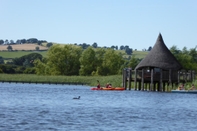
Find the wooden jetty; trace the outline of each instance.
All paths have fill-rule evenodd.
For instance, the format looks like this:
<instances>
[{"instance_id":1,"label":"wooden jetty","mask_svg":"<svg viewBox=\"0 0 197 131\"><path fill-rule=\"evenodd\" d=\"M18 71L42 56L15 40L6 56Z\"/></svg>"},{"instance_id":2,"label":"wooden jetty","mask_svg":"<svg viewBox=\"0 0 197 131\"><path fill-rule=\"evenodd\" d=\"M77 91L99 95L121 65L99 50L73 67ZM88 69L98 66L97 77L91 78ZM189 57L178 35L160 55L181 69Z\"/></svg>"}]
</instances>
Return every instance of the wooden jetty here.
<instances>
[{"instance_id":1,"label":"wooden jetty","mask_svg":"<svg viewBox=\"0 0 197 131\"><path fill-rule=\"evenodd\" d=\"M173 88L175 84L177 86L180 82L184 83L187 82L191 82L194 80L195 76L195 72L191 70L192 71L185 71L182 67L182 66L179 62L169 50L166 46L160 33L153 48L152 49L142 61L136 66L134 70L130 69L132 68L127 68L123 70L123 85L125 89L129 88L130 91L131 87L131 83L133 80L134 84L134 89L136 90L140 90L161 91L166 91L166 86L170 86ZM134 73L134 77L132 77L133 75Z\"/></svg>"}]
</instances>

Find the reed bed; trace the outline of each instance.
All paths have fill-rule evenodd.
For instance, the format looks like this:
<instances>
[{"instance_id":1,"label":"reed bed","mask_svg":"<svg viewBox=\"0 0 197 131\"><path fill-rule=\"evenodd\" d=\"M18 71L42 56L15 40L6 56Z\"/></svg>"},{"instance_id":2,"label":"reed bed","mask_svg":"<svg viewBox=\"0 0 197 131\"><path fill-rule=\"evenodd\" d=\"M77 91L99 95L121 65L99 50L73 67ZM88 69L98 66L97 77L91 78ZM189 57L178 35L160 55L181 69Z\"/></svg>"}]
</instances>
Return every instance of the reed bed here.
<instances>
[{"instance_id":1,"label":"reed bed","mask_svg":"<svg viewBox=\"0 0 197 131\"><path fill-rule=\"evenodd\" d=\"M45 76L29 74L0 74L0 82L14 82L37 83L52 83L63 84L61 83L67 84L65 83L72 84L83 84L91 86L96 86L97 84L97 80L99 80L102 87L106 85L106 83L111 83L113 87L114 86L118 87L122 86L122 75L104 76Z\"/></svg>"}]
</instances>

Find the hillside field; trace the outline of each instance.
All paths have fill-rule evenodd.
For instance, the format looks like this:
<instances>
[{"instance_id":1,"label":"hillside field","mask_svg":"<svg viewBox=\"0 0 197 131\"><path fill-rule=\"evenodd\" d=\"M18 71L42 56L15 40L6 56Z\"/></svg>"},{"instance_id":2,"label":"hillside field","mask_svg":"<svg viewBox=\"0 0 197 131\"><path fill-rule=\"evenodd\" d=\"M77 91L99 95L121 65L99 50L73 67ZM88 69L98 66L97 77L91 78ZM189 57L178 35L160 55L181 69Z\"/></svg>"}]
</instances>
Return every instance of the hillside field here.
<instances>
[{"instance_id":1,"label":"hillside field","mask_svg":"<svg viewBox=\"0 0 197 131\"><path fill-rule=\"evenodd\" d=\"M9 45L0 45L0 56L1 56L5 59L19 58L19 57L32 53L38 53L42 55L44 57L46 56L48 48L47 49L46 45L40 46L36 44L21 44L19 45L11 45L13 49L13 51L7 51L7 46ZM145 57L148 53L147 51L133 51L133 56L134 54L135 58L137 58L141 59ZM124 50L116 50L116 51L121 53L122 55L123 53L123 57L127 58L130 56L126 54ZM38 46L40 50L43 50L41 51L37 51L34 49ZM59 44L62 45L64 44Z\"/></svg>"},{"instance_id":2,"label":"hillside field","mask_svg":"<svg viewBox=\"0 0 197 131\"><path fill-rule=\"evenodd\" d=\"M36 47L39 47L39 50L48 50L48 48L44 46L42 46L35 44L18 44L14 45L10 45L12 46L12 50L14 51L17 50L17 51L22 50L26 50L24 51L29 50L27 51L32 50L36 50ZM8 45L0 45L0 51L7 51L7 49Z\"/></svg>"}]
</instances>

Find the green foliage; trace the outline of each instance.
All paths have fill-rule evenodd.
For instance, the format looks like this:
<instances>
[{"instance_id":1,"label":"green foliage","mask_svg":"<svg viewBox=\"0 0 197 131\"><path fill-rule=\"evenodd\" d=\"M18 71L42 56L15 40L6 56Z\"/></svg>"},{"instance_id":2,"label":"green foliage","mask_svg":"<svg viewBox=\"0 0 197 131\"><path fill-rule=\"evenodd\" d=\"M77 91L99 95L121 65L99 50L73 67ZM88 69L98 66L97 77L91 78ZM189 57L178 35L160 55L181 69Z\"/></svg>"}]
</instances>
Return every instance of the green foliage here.
<instances>
[{"instance_id":1,"label":"green foliage","mask_svg":"<svg viewBox=\"0 0 197 131\"><path fill-rule=\"evenodd\" d=\"M186 47L185 47L181 50L179 50L176 46L172 46L170 49L170 50L172 53L180 63L182 65L183 69L188 70L193 70L197 71L197 53L196 48L193 48L189 50L188 51Z\"/></svg>"},{"instance_id":2,"label":"green foliage","mask_svg":"<svg viewBox=\"0 0 197 131\"><path fill-rule=\"evenodd\" d=\"M81 68L80 69L80 75L91 75L93 71L96 71L97 66L96 62L97 62L96 54L92 47L91 46L89 47L85 50L83 51L81 56L80 59Z\"/></svg>"},{"instance_id":3,"label":"green foliage","mask_svg":"<svg viewBox=\"0 0 197 131\"><path fill-rule=\"evenodd\" d=\"M79 60L82 49L79 47L78 47L71 45L66 45L63 47L62 47L58 45L53 45L49 50L47 54L47 58L46 59L42 61L38 60L34 62L36 69L36 73L38 74L47 75L78 75L79 73L79 69L80 65Z\"/></svg>"},{"instance_id":4,"label":"green foliage","mask_svg":"<svg viewBox=\"0 0 197 131\"><path fill-rule=\"evenodd\" d=\"M15 72L14 68L16 68L16 66L11 65L7 65L1 64L0 66L0 70L5 73L10 74L14 74Z\"/></svg>"},{"instance_id":5,"label":"green foliage","mask_svg":"<svg viewBox=\"0 0 197 131\"><path fill-rule=\"evenodd\" d=\"M50 42L45 45L48 47L50 47L54 44Z\"/></svg>"},{"instance_id":6,"label":"green foliage","mask_svg":"<svg viewBox=\"0 0 197 131\"><path fill-rule=\"evenodd\" d=\"M3 57L0 56L0 64L4 64L4 60Z\"/></svg>"},{"instance_id":7,"label":"green foliage","mask_svg":"<svg viewBox=\"0 0 197 131\"><path fill-rule=\"evenodd\" d=\"M135 67L139 64L140 60L134 57L136 56L134 55L133 54L129 62L128 67L132 67L130 68L135 69Z\"/></svg>"},{"instance_id":8,"label":"green foliage","mask_svg":"<svg viewBox=\"0 0 197 131\"><path fill-rule=\"evenodd\" d=\"M38 53L30 53L32 54L25 55L19 58L17 58L13 59L13 63L16 65L24 66L28 66L33 67L34 66L33 61L36 59L40 59L41 60L42 59L42 55Z\"/></svg>"},{"instance_id":9,"label":"green foliage","mask_svg":"<svg viewBox=\"0 0 197 131\"><path fill-rule=\"evenodd\" d=\"M104 55L103 61L102 65L101 70L104 70L101 72L105 74L103 75L114 75L119 73L120 68L124 61L121 55L116 53L113 49L107 49L106 53Z\"/></svg>"},{"instance_id":10,"label":"green foliage","mask_svg":"<svg viewBox=\"0 0 197 131\"><path fill-rule=\"evenodd\" d=\"M23 73L26 74L35 74L35 68L26 68Z\"/></svg>"}]
</instances>

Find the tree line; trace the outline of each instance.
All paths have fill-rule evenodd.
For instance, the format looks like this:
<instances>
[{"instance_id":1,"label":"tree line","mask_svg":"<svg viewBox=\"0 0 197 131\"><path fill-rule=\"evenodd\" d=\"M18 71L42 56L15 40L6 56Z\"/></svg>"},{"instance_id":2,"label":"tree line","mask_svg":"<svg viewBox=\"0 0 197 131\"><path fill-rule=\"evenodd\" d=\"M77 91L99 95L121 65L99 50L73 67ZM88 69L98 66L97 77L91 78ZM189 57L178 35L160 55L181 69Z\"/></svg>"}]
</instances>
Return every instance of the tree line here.
<instances>
[{"instance_id":1,"label":"tree line","mask_svg":"<svg viewBox=\"0 0 197 131\"><path fill-rule=\"evenodd\" d=\"M130 68L134 69L139 63L143 59L139 59L132 55L127 58L123 57L126 53L121 53L111 48L95 48L92 46L90 46L86 49L84 49L80 46L68 44L63 46L58 45L54 45L48 50L46 58L37 53L32 53L12 60L14 61L3 65L3 57L0 57L0 73L25 73L29 74L48 75L64 75L68 76L75 75L90 76L99 75L103 76L110 75L114 75L121 74L124 68ZM196 47L188 50L185 46L181 51L175 46L171 46L170 50L180 63L183 67L183 69L188 70L193 70L197 71L197 54Z\"/></svg>"},{"instance_id":2,"label":"tree line","mask_svg":"<svg viewBox=\"0 0 197 131\"><path fill-rule=\"evenodd\" d=\"M39 40L36 38L31 38L27 39L19 39L15 41L14 40L10 40L6 39L7 40L0 39L0 45L8 45L7 49L9 50L7 51L12 51L12 46L10 45L21 44L31 44L29 43L33 44L31 43L35 44L42 45L42 43L47 43L46 45L47 47L51 47L53 44L53 42L48 42L45 40ZM74 45L77 45L82 47L82 49L86 49L91 46L95 48L107 48L105 49L110 48L116 50L123 50L125 51L127 55L132 55L133 51L134 50L127 45L126 46L122 45L120 47L113 45L109 47L105 46L103 47L99 47L97 43L95 41L93 44L89 44L85 43L80 44L74 43ZM149 51L153 48L151 46L147 49L143 49L143 51ZM135 50L137 50L136 48Z\"/></svg>"}]
</instances>

